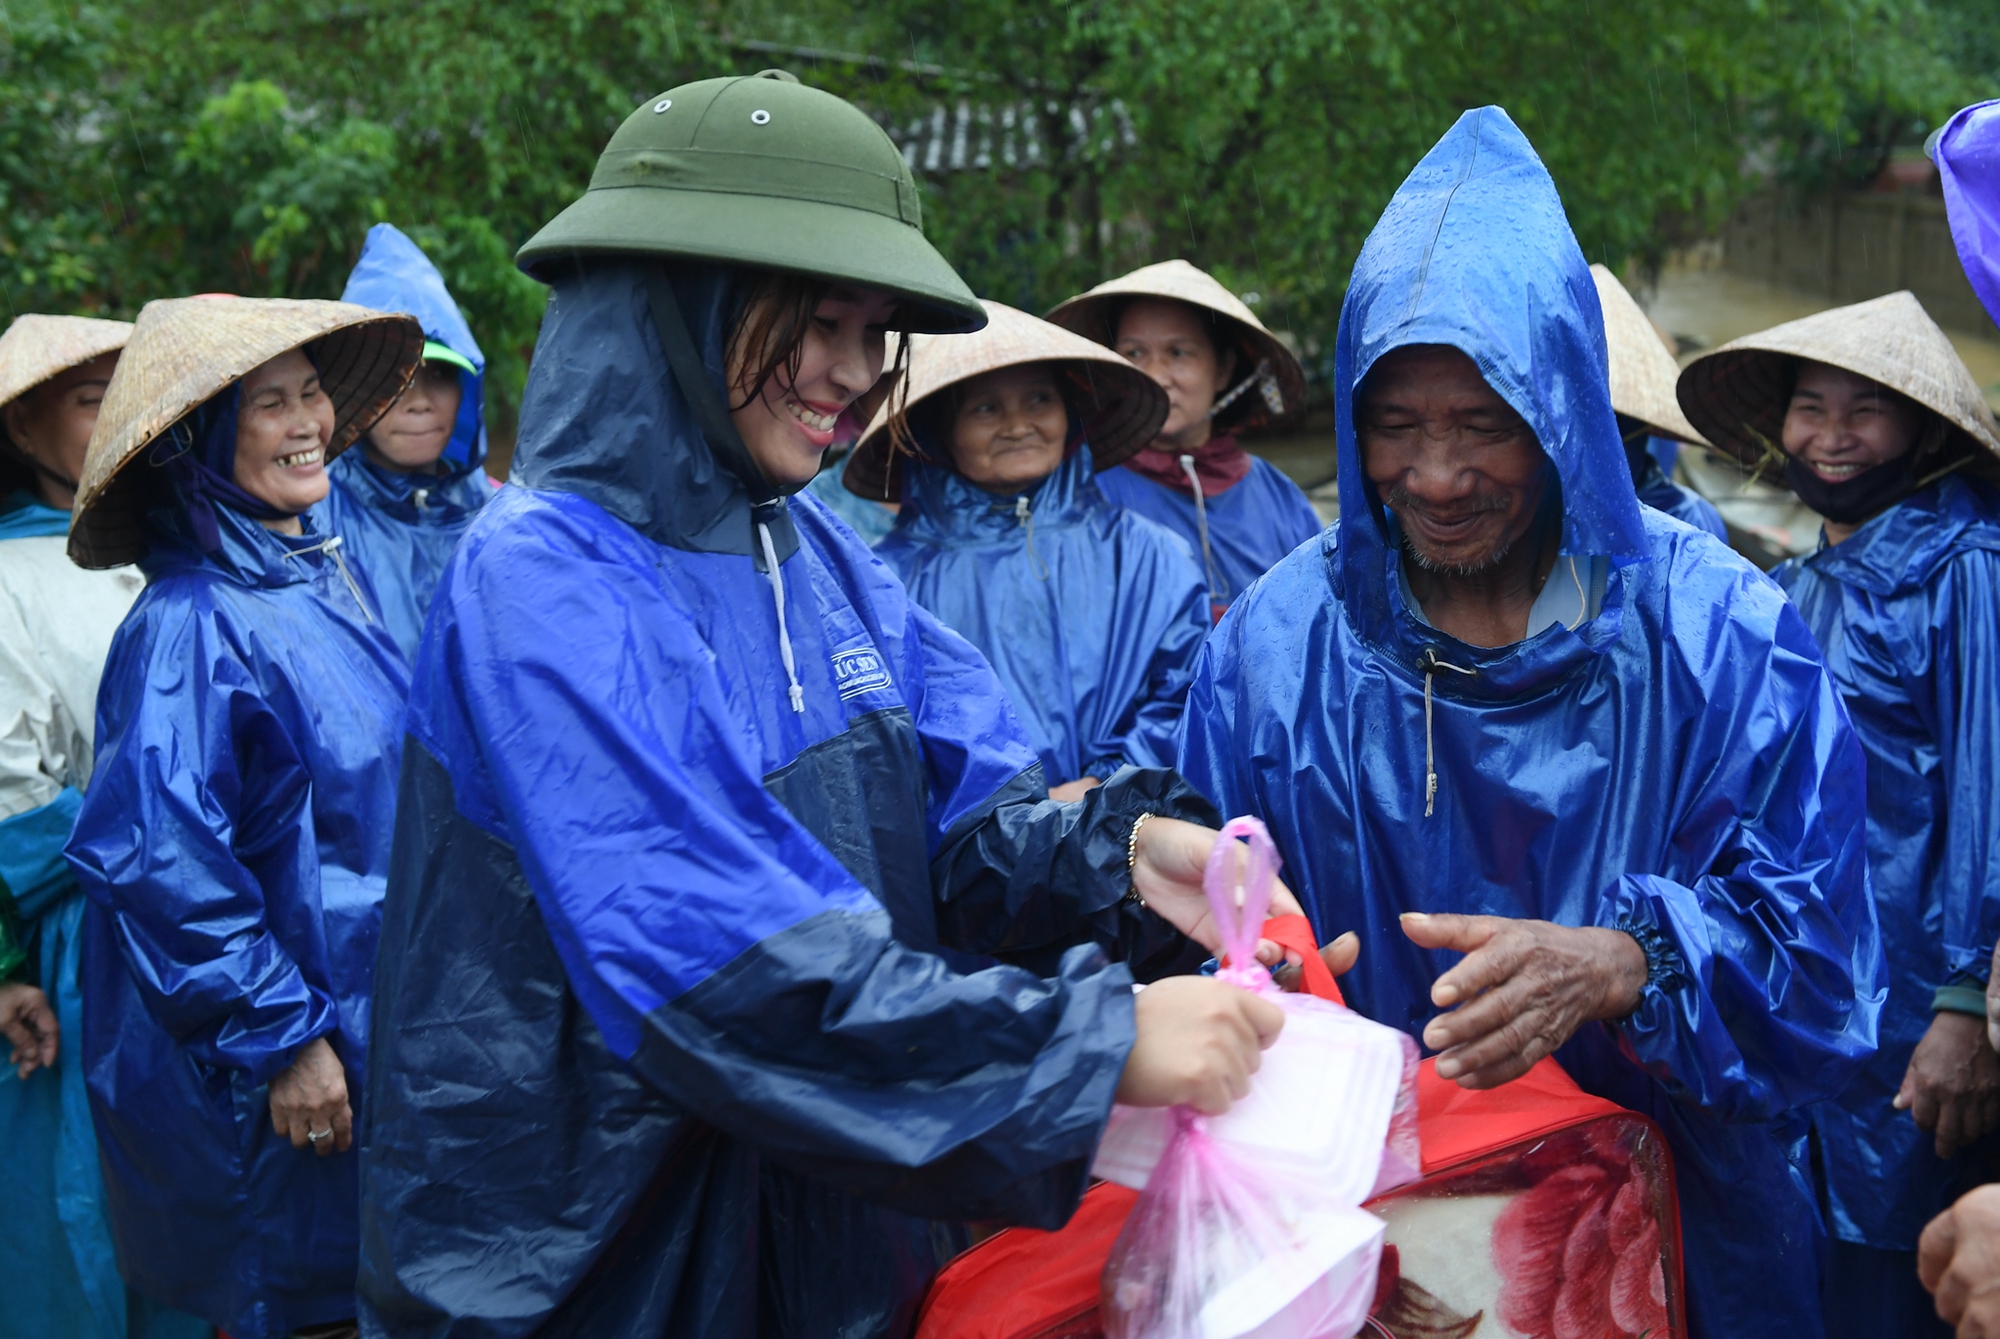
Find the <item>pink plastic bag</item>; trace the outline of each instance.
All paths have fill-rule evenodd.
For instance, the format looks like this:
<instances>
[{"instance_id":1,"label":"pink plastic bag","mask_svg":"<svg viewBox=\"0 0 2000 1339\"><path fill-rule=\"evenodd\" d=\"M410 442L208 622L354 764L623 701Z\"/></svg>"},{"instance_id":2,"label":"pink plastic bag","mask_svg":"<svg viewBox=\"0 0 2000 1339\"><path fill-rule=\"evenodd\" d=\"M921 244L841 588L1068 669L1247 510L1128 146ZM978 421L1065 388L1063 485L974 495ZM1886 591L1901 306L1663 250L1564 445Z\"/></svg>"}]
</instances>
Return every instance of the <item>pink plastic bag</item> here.
<instances>
[{"instance_id":1,"label":"pink plastic bag","mask_svg":"<svg viewBox=\"0 0 2000 1339\"><path fill-rule=\"evenodd\" d=\"M1268 996L1287 1010L1286 1028L1253 1082L1251 1094L1224 1116L1120 1108L1112 1117L1094 1171L1143 1190L1103 1271L1102 1312L1108 1339L1347 1339L1362 1326L1375 1290L1382 1222L1357 1206L1379 1186L1412 1180L1420 1163L1414 1136L1414 1049L1405 1038L1328 1001L1280 992L1254 955L1276 868L1276 854L1261 822L1239 817L1225 826L1205 872L1205 887L1227 955L1217 978Z\"/></svg>"}]
</instances>

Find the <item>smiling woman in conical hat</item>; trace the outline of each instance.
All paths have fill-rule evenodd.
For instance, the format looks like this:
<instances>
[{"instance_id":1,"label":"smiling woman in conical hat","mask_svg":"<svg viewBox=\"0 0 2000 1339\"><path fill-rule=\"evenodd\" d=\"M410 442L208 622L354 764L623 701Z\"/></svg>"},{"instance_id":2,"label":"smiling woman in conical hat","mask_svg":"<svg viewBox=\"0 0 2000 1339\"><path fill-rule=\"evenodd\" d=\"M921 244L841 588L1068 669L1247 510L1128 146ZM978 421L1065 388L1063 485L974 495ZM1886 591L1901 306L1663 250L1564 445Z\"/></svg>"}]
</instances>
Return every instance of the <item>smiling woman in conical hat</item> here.
<instances>
[{"instance_id":1,"label":"smiling woman in conical hat","mask_svg":"<svg viewBox=\"0 0 2000 1339\"><path fill-rule=\"evenodd\" d=\"M1155 439L1099 481L1107 497L1178 532L1204 560L1215 618L1252 581L1322 527L1317 514L1299 488L1269 463L1242 450L1239 434L1296 425L1305 412L1305 375L1296 358L1239 297L1188 261L1176 259L1140 268L1060 303L1048 314L1051 321L1114 349L1155 379L1169 397L1169 413Z\"/></svg>"},{"instance_id":2,"label":"smiling woman in conical hat","mask_svg":"<svg viewBox=\"0 0 2000 1339\"><path fill-rule=\"evenodd\" d=\"M968 336L913 336L907 390L914 459L891 450L894 427L882 410L847 465L850 489L861 496L895 494L903 501L895 529L875 548L920 605L970 640L989 660L1026 725L1055 798L1072 799L1127 764L1161 767L1171 762L1187 684L1209 624L1205 582L1185 543L1151 521L1107 502L1094 481L1152 438L1167 413L1166 396L1150 378L1108 349L1012 308L988 301L986 329Z\"/></svg>"},{"instance_id":3,"label":"smiling woman in conical hat","mask_svg":"<svg viewBox=\"0 0 2000 1339\"><path fill-rule=\"evenodd\" d=\"M827 1333L901 1333L938 1259L933 1220L996 1216L1053 1227L1073 1209L1112 1100L1173 1102L1151 1044L1218 1060L1199 1085L1251 1060L1257 1018L1211 1052L1188 1007L1241 1008L1195 979L1159 982L1134 1003L1128 959L1173 951L1202 906L1198 873L1215 840L1208 806L1165 770L1128 769L1072 806L1051 803L1037 754L984 658L920 607L852 531L801 489L884 369L891 331L955 337L989 316L921 232L918 190L901 152L863 111L777 71L690 83L645 99L613 134L584 195L526 244L519 263L551 286L508 485L475 518L438 586L416 661L392 893L380 951L363 1196L370 1230L358 1286L371 1333L520 1331L736 1336L799 1324ZM1034 962L962 972L937 954L945 947Z\"/></svg>"},{"instance_id":4,"label":"smiling woman in conical hat","mask_svg":"<svg viewBox=\"0 0 2000 1339\"><path fill-rule=\"evenodd\" d=\"M1685 417L1674 395L1679 369L1662 335L1613 272L1599 263L1589 267L1602 307L1608 358L1611 397L1639 501L1728 543L1726 526L1713 504L1668 477L1680 444L1707 445Z\"/></svg>"},{"instance_id":5,"label":"smiling woman in conical hat","mask_svg":"<svg viewBox=\"0 0 2000 1339\"><path fill-rule=\"evenodd\" d=\"M105 393L82 472L68 552L87 568L137 561L149 581L112 641L98 698L99 760L66 850L89 902L83 917L84 1026L80 1050L112 1204L111 1225L125 1279L145 1296L192 1312L240 1339L264 1339L353 1319L358 1231L353 1119L363 1085L369 991L387 869L408 669L377 616L366 580L308 513L326 494L325 466L396 399L416 365L424 337L413 320L340 303L216 298L148 303Z\"/></svg>"},{"instance_id":6,"label":"smiling woman in conical hat","mask_svg":"<svg viewBox=\"0 0 2000 1339\"><path fill-rule=\"evenodd\" d=\"M72 499L100 401L132 326L121 321L28 313L15 319L0 338L0 740L0 1027L10 1039L17 1081L0 1082L0 1128L8 1131L6 1212L0 1215L0 1259L10 1277L37 1281L9 1292L6 1324L24 1334L98 1333L97 1324L138 1339L194 1339L211 1331L195 1317L155 1307L127 1288L107 1247L105 1197L80 1060L79 923L84 897L60 854L90 777L99 675L113 635L144 581L134 568L83 571L64 554Z\"/></svg>"},{"instance_id":7,"label":"smiling woman in conical hat","mask_svg":"<svg viewBox=\"0 0 2000 1339\"><path fill-rule=\"evenodd\" d=\"M1985 1173L1984 1134L2000 1121L2000 1065L1985 1028L1984 984L2000 923L2000 829L1993 806L2000 770L2000 494L1989 484L2000 439L1974 378L1915 298L1905 292L1818 314L1734 341L1689 364L1678 395L1694 424L1752 466L1783 477L1826 521L1822 547L1774 571L1822 645L1868 756L1869 869L1889 970L1876 1057L1839 1099L1814 1109L1822 1187L1833 1245L1827 1313L1829 1334L1860 1334L1864 1315L1874 1328L1914 1333L1936 1322L1907 1265L1924 1222Z\"/></svg>"}]
</instances>

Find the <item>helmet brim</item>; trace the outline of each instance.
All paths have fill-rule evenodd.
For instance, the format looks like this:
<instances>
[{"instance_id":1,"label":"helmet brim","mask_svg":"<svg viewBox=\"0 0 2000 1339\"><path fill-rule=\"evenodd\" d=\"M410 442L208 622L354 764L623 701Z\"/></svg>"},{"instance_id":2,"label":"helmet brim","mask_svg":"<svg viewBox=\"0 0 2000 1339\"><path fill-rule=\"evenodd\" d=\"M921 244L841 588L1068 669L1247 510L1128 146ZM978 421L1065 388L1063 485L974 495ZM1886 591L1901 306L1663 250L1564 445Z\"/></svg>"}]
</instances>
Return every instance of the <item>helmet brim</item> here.
<instances>
[{"instance_id":1,"label":"helmet brim","mask_svg":"<svg viewBox=\"0 0 2000 1339\"><path fill-rule=\"evenodd\" d=\"M543 279L559 263L595 256L652 255L801 273L883 290L908 301L897 328L929 334L963 333L983 328L987 314L959 276L917 228L874 212L815 201L769 196L632 186L592 188L541 229L517 253L517 265L532 277Z\"/></svg>"}]
</instances>

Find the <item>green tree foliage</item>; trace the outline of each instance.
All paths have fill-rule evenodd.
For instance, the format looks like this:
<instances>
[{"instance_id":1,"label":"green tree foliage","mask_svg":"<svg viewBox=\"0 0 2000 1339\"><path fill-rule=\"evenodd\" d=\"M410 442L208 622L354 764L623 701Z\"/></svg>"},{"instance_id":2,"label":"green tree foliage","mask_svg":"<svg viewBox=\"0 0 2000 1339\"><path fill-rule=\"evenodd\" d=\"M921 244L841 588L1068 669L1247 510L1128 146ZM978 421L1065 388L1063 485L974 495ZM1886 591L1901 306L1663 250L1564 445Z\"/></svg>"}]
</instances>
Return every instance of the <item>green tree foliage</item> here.
<instances>
[{"instance_id":1,"label":"green tree foliage","mask_svg":"<svg viewBox=\"0 0 2000 1339\"><path fill-rule=\"evenodd\" d=\"M1669 246L1704 232L1763 172L1809 183L1857 178L1963 102L2000 92L2000 50L1985 0L1402 0L1159 0L879 0L862 7L817 0L563 0L468 7L357 0L107 0L84 5L0 0L0 295L11 309L129 314L149 298L197 291L337 295L369 224L386 218L409 231L440 265L493 362L489 387L503 432L518 398L541 309L541 289L511 268L512 249L581 191L607 135L640 100L685 79L780 65L859 102L900 133L968 110L976 171L921 167L928 230L979 291L1033 310L1132 265L1183 254L1258 298L1267 320L1292 330L1309 351L1328 349L1352 258L1389 193L1463 108L1502 103L1545 155L1591 258L1652 263Z\"/></svg>"}]
</instances>

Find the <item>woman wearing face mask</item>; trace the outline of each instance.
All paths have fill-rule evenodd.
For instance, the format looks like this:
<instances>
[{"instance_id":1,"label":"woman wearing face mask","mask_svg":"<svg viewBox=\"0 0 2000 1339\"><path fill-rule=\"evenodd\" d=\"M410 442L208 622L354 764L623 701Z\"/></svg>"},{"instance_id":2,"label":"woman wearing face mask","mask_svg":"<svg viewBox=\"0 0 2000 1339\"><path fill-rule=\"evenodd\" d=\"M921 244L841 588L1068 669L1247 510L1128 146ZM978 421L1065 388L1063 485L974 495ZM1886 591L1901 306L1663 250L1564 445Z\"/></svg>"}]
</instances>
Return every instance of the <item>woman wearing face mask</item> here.
<instances>
[{"instance_id":1,"label":"woman wearing face mask","mask_svg":"<svg viewBox=\"0 0 2000 1339\"><path fill-rule=\"evenodd\" d=\"M201 1316L238 1339L352 1331L357 1243L356 1157L349 1151L361 1087L369 993L391 835L407 671L362 576L308 517L327 490L324 461L350 444L403 391L423 344L416 322L343 304L217 298L148 303L106 393L82 477L68 552L84 568L138 561L149 582L112 641L98 702L98 763L66 851L85 893L83 1053L121 1270L135 1290Z\"/></svg>"},{"instance_id":2,"label":"woman wearing face mask","mask_svg":"<svg viewBox=\"0 0 2000 1339\"><path fill-rule=\"evenodd\" d=\"M976 335L912 338L907 396L916 458L899 459L884 410L847 465L853 492L897 494L904 501L895 530L876 548L919 604L974 643L993 666L1033 740L1054 799L1072 800L1125 765L1164 766L1172 759L1187 685L1209 623L1205 583L1188 547L1162 526L1107 502L1094 481L1156 433L1166 398L1152 381L1102 347L999 303L986 302L988 325Z\"/></svg>"},{"instance_id":3,"label":"woman wearing face mask","mask_svg":"<svg viewBox=\"0 0 2000 1339\"><path fill-rule=\"evenodd\" d=\"M1305 410L1305 376L1295 357L1232 292L1182 259L1141 268L1064 302L1048 313L1050 321L1111 347L1153 378L1168 393L1169 413L1154 441L1098 480L1105 497L1179 533L1204 562L1215 620L1240 592L1299 544L1319 533L1323 525L1301 490L1272 465L1242 450L1238 434L1294 424Z\"/></svg>"},{"instance_id":4,"label":"woman wearing face mask","mask_svg":"<svg viewBox=\"0 0 2000 1339\"><path fill-rule=\"evenodd\" d=\"M330 485L324 518L328 532L341 535L351 560L365 570L379 599L381 619L407 657L414 657L430 598L443 567L470 520L493 492L484 470L486 430L483 420L483 354L436 268L413 241L389 223L372 227L341 301L379 310L414 314L425 331L424 360L404 395L357 443L327 466Z\"/></svg>"},{"instance_id":5,"label":"woman wearing face mask","mask_svg":"<svg viewBox=\"0 0 2000 1339\"><path fill-rule=\"evenodd\" d=\"M1159 982L1134 999L1128 967L1199 925L1199 870L1215 834L1175 816L1211 816L1170 771L1130 770L1073 805L1050 804L1036 756L981 656L911 601L896 578L802 486L815 475L840 418L882 375L887 332L976 329L986 315L920 233L916 187L894 143L857 108L774 73L683 85L643 102L612 138L583 197L528 242L519 262L553 286L527 389L511 484L476 519L444 573L415 666L393 872L378 967L364 1163L363 1316L372 1333L725 1336L904 1333L947 1235L924 1218L1061 1223L1078 1200L1111 1099L1224 1106L1277 1019L1251 997L1194 977ZM961 975L927 949L1036 959Z\"/></svg>"},{"instance_id":6,"label":"woman wearing face mask","mask_svg":"<svg viewBox=\"0 0 2000 1339\"><path fill-rule=\"evenodd\" d=\"M1985 1172L2000 1111L2000 1061L1986 1035L1984 988L2000 923L2000 657L2000 498L1989 483L2000 438L1974 379L1915 299L1906 292L1823 313L1738 340L1698 359L1682 373L1678 397L1695 427L1767 474L1781 477L1826 521L1820 549L1774 572L1821 642L1867 755L1870 875L1890 976L1876 1056L1838 1100L1815 1107L1812 1119L1832 1243L1826 1306L1829 1334L1943 1333L1917 1278L1914 1250L1924 1224Z\"/></svg>"},{"instance_id":7,"label":"woman wearing face mask","mask_svg":"<svg viewBox=\"0 0 2000 1339\"><path fill-rule=\"evenodd\" d=\"M82 571L63 552L75 489L104 390L132 327L125 322L24 314L0 338L0 675L0 1029L10 1041L14 1075L0 1081L0 1273L8 1281L5 1315L10 1332L67 1339L206 1334L198 1319L155 1306L120 1279L111 1243L81 1058L79 954L84 897L61 855L91 772L95 700L106 648L144 581L134 568Z\"/></svg>"}]
</instances>

